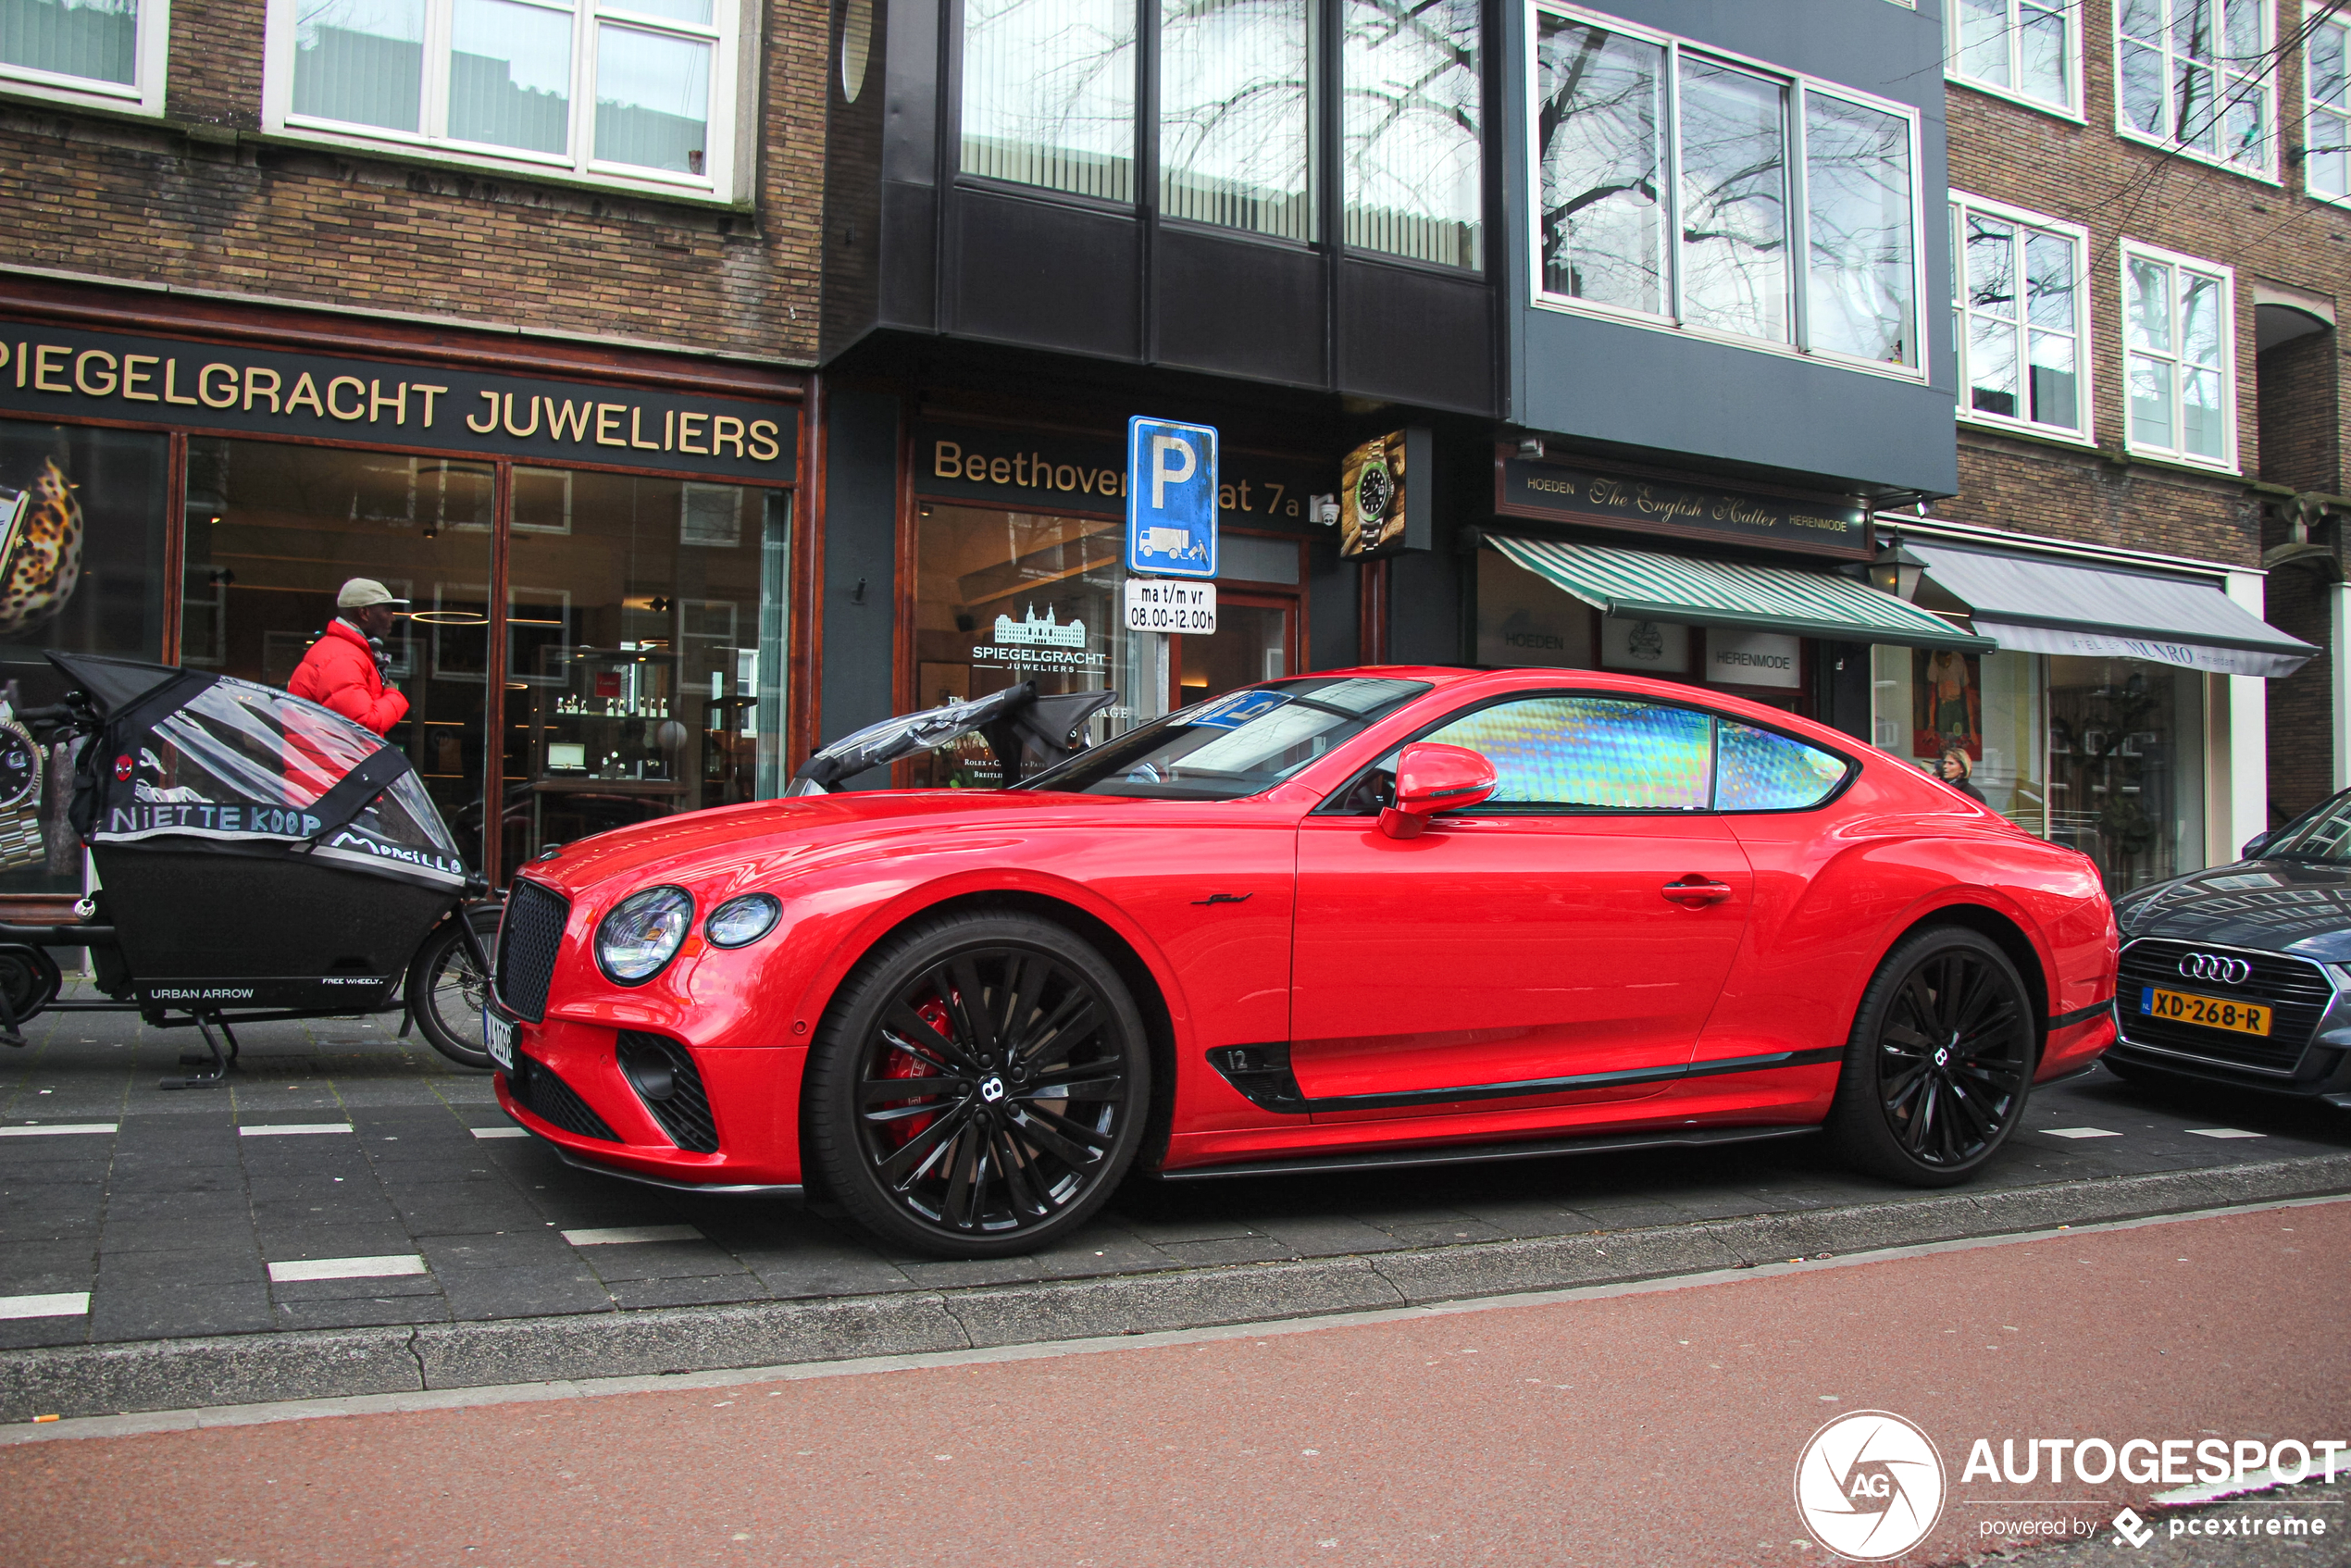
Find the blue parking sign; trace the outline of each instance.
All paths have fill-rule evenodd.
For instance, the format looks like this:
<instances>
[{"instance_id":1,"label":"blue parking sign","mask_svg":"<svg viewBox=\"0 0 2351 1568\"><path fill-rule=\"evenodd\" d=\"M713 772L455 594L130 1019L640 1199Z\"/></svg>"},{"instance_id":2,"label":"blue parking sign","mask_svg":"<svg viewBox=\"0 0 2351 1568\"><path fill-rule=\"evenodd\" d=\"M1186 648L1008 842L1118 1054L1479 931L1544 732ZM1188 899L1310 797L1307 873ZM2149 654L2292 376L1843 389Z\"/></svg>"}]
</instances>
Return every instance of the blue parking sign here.
<instances>
[{"instance_id":1,"label":"blue parking sign","mask_svg":"<svg viewBox=\"0 0 2351 1568\"><path fill-rule=\"evenodd\" d=\"M1218 488L1217 431L1213 427L1138 417L1130 417L1127 487L1126 566L1136 574L1208 579L1216 576Z\"/></svg>"}]
</instances>

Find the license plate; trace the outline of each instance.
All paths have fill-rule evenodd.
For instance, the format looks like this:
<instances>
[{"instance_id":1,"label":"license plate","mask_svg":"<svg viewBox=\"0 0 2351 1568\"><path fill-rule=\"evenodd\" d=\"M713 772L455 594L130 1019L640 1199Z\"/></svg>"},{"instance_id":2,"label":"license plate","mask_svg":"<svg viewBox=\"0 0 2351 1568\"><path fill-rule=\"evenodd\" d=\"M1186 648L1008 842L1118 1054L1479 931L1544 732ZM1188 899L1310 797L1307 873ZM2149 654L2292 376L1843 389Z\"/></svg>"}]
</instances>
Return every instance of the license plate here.
<instances>
[{"instance_id":1,"label":"license plate","mask_svg":"<svg viewBox=\"0 0 2351 1568\"><path fill-rule=\"evenodd\" d=\"M2142 992L2140 1012L2146 1015L2171 1019L2209 1027L2265 1037L2272 1033L2273 1009L2266 1005L2146 987Z\"/></svg>"},{"instance_id":2,"label":"license plate","mask_svg":"<svg viewBox=\"0 0 2351 1568\"><path fill-rule=\"evenodd\" d=\"M510 1073L514 1070L514 1025L486 1005L482 1013L484 1039L488 1053L501 1070Z\"/></svg>"}]
</instances>

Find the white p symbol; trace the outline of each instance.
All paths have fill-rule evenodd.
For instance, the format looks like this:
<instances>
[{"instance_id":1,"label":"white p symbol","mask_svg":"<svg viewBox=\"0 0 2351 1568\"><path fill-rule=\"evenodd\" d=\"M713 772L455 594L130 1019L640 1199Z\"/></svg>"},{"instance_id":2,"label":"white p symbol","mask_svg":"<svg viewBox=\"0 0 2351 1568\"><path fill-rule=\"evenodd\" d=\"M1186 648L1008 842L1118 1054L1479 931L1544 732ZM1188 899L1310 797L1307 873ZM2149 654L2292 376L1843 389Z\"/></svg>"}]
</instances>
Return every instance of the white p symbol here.
<instances>
[{"instance_id":1,"label":"white p symbol","mask_svg":"<svg viewBox=\"0 0 2351 1568\"><path fill-rule=\"evenodd\" d=\"M1193 446L1186 440L1178 436L1158 435L1152 438L1152 506L1154 510L1164 510L1164 490L1169 483L1181 483L1189 479L1196 472L1197 463ZM1181 454L1181 468L1169 466L1168 457L1171 452Z\"/></svg>"}]
</instances>

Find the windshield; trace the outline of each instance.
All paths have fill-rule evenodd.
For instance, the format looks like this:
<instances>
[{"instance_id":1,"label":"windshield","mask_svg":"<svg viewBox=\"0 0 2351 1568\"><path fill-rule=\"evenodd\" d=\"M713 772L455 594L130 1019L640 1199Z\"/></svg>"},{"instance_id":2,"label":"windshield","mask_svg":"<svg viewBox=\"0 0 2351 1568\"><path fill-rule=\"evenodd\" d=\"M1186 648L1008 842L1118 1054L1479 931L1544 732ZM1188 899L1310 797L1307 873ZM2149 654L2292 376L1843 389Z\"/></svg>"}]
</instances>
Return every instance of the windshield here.
<instances>
[{"instance_id":1,"label":"windshield","mask_svg":"<svg viewBox=\"0 0 2351 1568\"><path fill-rule=\"evenodd\" d=\"M2283 858L2336 865L2351 865L2351 793L2330 802L2294 824L2289 824L2261 852L2260 858Z\"/></svg>"},{"instance_id":2,"label":"windshield","mask_svg":"<svg viewBox=\"0 0 2351 1568\"><path fill-rule=\"evenodd\" d=\"M1273 787L1400 706L1432 689L1427 683L1362 677L1304 678L1242 690L1172 714L1087 752L1020 786L1025 789L1130 797L1217 801L1244 798Z\"/></svg>"}]
</instances>

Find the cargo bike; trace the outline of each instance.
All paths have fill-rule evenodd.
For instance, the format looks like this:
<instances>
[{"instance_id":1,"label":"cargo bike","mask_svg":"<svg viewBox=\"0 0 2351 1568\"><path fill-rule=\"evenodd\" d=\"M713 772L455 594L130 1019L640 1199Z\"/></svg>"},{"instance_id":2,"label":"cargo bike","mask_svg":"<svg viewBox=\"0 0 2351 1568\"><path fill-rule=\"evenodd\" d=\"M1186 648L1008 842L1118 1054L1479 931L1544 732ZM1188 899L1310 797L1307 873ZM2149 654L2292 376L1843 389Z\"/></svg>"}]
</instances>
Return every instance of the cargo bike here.
<instances>
[{"instance_id":1,"label":"cargo bike","mask_svg":"<svg viewBox=\"0 0 2351 1568\"><path fill-rule=\"evenodd\" d=\"M0 1044L24 1045L23 1026L46 1011L137 1013L150 1027L196 1028L206 1052L180 1058L199 1073L164 1080L165 1089L218 1083L237 1054L234 1024L402 1011L433 1048L465 1065L488 1067L480 1008L498 915L404 753L342 716L275 689L200 670L49 652L69 688L62 703L0 718L0 804L20 804L41 788L44 742L74 748L68 821L90 856L98 887L74 907L75 919L48 926L0 922ZM96 996L64 997L59 952L87 952Z\"/></svg>"}]
</instances>

